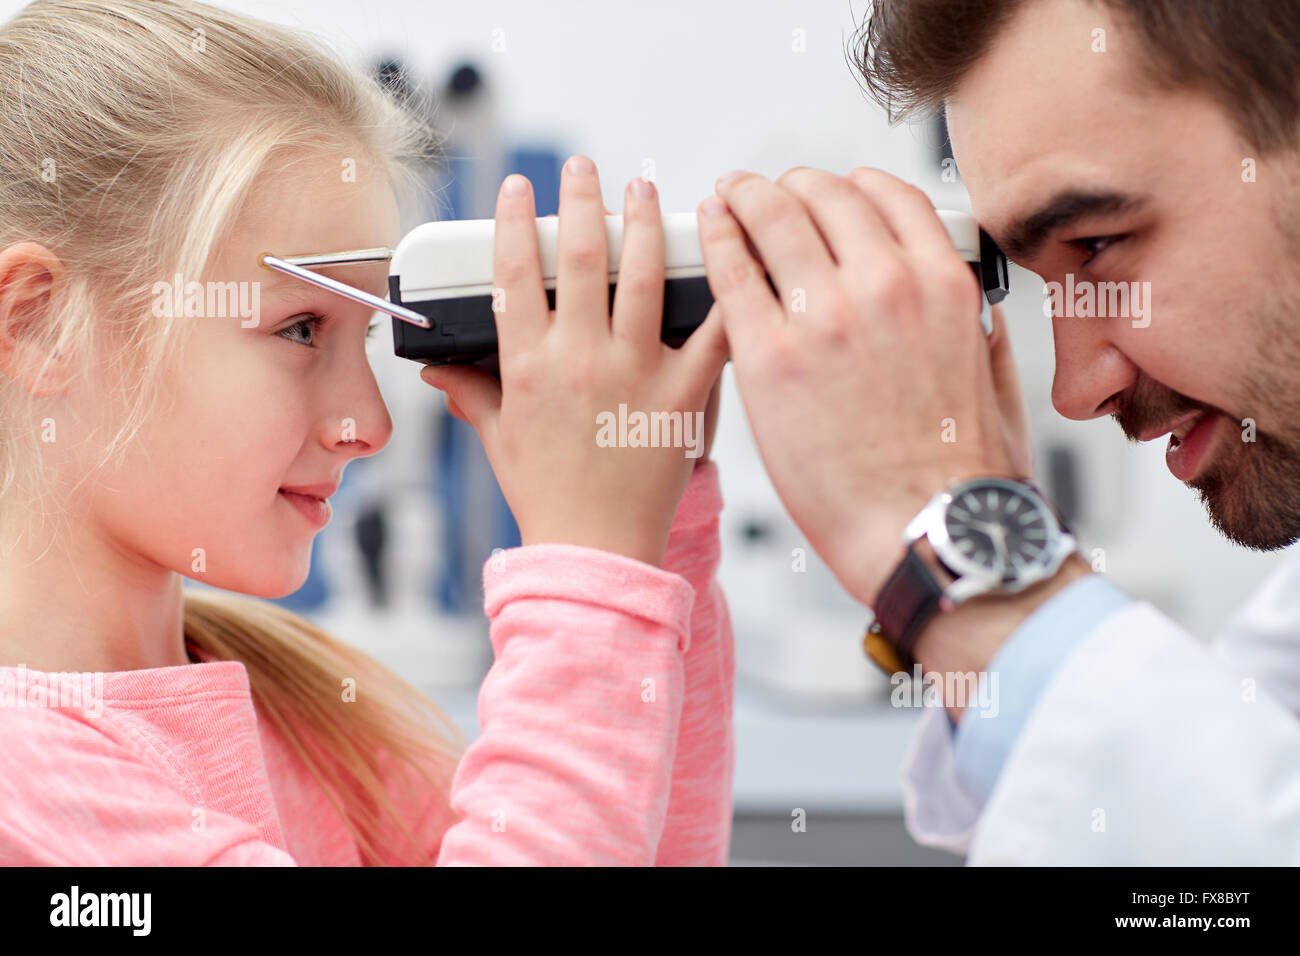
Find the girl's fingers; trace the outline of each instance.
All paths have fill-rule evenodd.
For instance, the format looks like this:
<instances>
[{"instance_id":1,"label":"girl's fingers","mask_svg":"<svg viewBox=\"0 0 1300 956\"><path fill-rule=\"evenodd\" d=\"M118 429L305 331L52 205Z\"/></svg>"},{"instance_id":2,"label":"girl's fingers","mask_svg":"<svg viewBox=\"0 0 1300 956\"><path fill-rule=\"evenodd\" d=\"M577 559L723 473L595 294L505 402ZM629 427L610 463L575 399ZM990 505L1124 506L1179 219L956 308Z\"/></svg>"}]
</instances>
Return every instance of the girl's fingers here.
<instances>
[{"instance_id":1,"label":"girl's fingers","mask_svg":"<svg viewBox=\"0 0 1300 956\"><path fill-rule=\"evenodd\" d=\"M551 213L541 218L557 218L559 214L555 213ZM608 208L609 207L604 207L606 215L614 215L613 211Z\"/></svg>"},{"instance_id":2,"label":"girl's fingers","mask_svg":"<svg viewBox=\"0 0 1300 956\"><path fill-rule=\"evenodd\" d=\"M655 185L639 177L630 182L625 192L623 241L613 311L613 332L616 338L623 338L649 354L657 354L662 335L664 288L664 241L661 215Z\"/></svg>"},{"instance_id":3,"label":"girl's fingers","mask_svg":"<svg viewBox=\"0 0 1300 956\"><path fill-rule=\"evenodd\" d=\"M705 385L716 381L730 355L721 306L715 301L704 321L688 338L680 348L687 373L692 383Z\"/></svg>"},{"instance_id":4,"label":"girl's fingers","mask_svg":"<svg viewBox=\"0 0 1300 956\"><path fill-rule=\"evenodd\" d=\"M558 328L583 336L608 335L610 319L609 298L609 274L603 200L594 163L585 156L573 156L563 166L559 204L556 298L556 322Z\"/></svg>"},{"instance_id":5,"label":"girl's fingers","mask_svg":"<svg viewBox=\"0 0 1300 956\"><path fill-rule=\"evenodd\" d=\"M458 416L475 428L486 448L489 444L489 437L494 431L501 404L501 384L491 375L479 369L464 365L443 365L439 366L425 366L420 373L423 380L446 394L450 406L454 404L462 414Z\"/></svg>"},{"instance_id":6,"label":"girl's fingers","mask_svg":"<svg viewBox=\"0 0 1300 956\"><path fill-rule=\"evenodd\" d=\"M493 301L494 319L497 327L499 355L503 366L508 366L516 356L534 347L546 332L549 322L549 309L542 280L539 249L531 184L521 175L513 174L505 179L498 197L494 230L493 259L494 290Z\"/></svg>"}]
</instances>

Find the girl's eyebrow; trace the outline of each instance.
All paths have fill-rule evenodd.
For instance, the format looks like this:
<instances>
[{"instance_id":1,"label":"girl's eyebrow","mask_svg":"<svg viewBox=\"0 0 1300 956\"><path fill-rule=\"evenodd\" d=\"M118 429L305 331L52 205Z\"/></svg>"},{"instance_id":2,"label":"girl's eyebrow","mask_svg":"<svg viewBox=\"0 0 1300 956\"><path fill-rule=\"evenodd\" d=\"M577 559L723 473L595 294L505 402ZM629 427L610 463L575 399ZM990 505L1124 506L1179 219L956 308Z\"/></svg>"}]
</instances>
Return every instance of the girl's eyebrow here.
<instances>
[{"instance_id":1,"label":"girl's eyebrow","mask_svg":"<svg viewBox=\"0 0 1300 956\"><path fill-rule=\"evenodd\" d=\"M392 250L385 248L295 256L285 260L263 251L258 257L258 262L261 267L275 270L339 295L358 303L426 329L431 328L431 323L425 316L333 278L313 272L300 263L305 262L314 266L351 264L361 262L388 261L392 256Z\"/></svg>"}]
</instances>

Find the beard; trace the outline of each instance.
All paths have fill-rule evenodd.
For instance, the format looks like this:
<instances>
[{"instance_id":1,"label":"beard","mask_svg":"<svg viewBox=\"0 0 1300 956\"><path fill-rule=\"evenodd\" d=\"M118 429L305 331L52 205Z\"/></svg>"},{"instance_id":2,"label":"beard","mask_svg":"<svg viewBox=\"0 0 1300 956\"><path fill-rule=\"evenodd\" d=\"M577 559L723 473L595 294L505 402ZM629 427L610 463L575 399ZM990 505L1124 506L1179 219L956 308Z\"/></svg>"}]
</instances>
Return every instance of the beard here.
<instances>
[{"instance_id":1,"label":"beard","mask_svg":"<svg viewBox=\"0 0 1300 956\"><path fill-rule=\"evenodd\" d=\"M1230 541L1253 550L1278 550L1300 540L1300 276L1294 287L1280 295L1274 292L1248 316L1242 326L1258 335L1256 353L1245 366L1251 373L1242 388L1245 414L1239 416L1197 401L1146 378L1117 399L1116 422L1132 442L1147 427L1197 411L1229 417L1241 428L1242 440L1220 439L1198 477L1186 483L1197 492L1213 526ZM1278 429L1267 433L1256 428L1253 441L1246 440L1246 426L1240 422L1267 408Z\"/></svg>"},{"instance_id":2,"label":"beard","mask_svg":"<svg viewBox=\"0 0 1300 956\"><path fill-rule=\"evenodd\" d=\"M1226 442L1204 473L1189 483L1205 506L1212 525L1229 540L1245 547L1261 551L1281 549L1300 539L1300 449L1272 436L1257 434L1255 442Z\"/></svg>"}]
</instances>

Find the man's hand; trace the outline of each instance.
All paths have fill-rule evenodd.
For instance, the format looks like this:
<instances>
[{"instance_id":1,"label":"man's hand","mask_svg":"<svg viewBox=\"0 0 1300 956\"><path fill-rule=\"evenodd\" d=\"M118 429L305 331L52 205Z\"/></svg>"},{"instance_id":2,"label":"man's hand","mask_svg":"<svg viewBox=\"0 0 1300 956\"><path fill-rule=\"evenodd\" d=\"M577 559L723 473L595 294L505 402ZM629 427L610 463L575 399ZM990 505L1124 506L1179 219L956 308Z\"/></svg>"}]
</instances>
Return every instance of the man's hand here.
<instances>
[{"instance_id":1,"label":"man's hand","mask_svg":"<svg viewBox=\"0 0 1300 956\"><path fill-rule=\"evenodd\" d=\"M795 167L773 182L749 172L725 177L699 209L700 234L709 283L722 312L740 393L763 461L786 508L810 542L856 599L870 605L901 556L901 530L934 494L953 481L976 476L1018 476L1027 473L1028 446L1019 389L1007 350L1000 372L1013 378L994 384L990 346L978 322L981 290L923 192L880 170L860 168L845 176ZM778 296L764 279L765 264Z\"/></svg>"}]
</instances>

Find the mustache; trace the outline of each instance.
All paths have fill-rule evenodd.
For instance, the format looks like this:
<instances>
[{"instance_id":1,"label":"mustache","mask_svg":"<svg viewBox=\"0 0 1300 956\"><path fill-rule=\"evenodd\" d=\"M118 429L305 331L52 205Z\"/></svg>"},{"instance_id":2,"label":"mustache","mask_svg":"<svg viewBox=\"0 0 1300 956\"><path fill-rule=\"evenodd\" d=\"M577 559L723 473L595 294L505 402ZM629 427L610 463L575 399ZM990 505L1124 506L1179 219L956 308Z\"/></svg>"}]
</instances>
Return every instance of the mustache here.
<instances>
[{"instance_id":1,"label":"mustache","mask_svg":"<svg viewBox=\"0 0 1300 956\"><path fill-rule=\"evenodd\" d=\"M1166 424L1193 412L1222 412L1217 407L1201 402L1168 388L1152 379L1143 377L1130 389L1117 395L1115 411L1111 414L1114 420L1129 441L1136 442L1139 435L1152 427Z\"/></svg>"}]
</instances>

